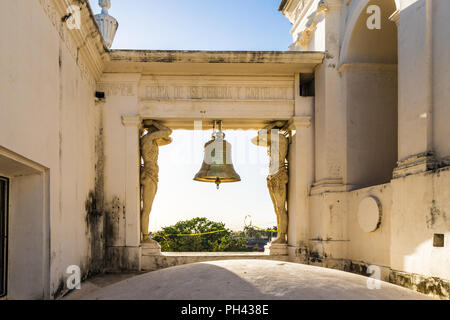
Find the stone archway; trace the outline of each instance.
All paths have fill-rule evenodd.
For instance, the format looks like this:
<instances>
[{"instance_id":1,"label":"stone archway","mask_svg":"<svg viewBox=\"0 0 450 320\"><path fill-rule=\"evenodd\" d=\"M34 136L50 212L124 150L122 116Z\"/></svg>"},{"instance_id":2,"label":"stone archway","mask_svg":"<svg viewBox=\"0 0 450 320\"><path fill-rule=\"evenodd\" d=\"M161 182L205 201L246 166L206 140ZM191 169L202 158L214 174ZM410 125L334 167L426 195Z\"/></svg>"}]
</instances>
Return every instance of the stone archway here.
<instances>
[{"instance_id":1,"label":"stone archway","mask_svg":"<svg viewBox=\"0 0 450 320\"><path fill-rule=\"evenodd\" d=\"M382 46L378 46L373 37L369 34L365 33L364 36L360 33L365 27L367 15L365 15L368 7L373 4L379 5L382 11L382 21L381 29L384 34L384 31L390 32L394 31L393 25L390 22L398 20L398 0L383 0L379 1L369 0L361 0L356 2L353 10L351 10L346 27L340 51L340 65L351 62L355 59L363 57L366 59L370 57L374 59L374 51L379 51L384 48ZM358 32L361 37L360 41L374 42L374 47L368 47L369 53L364 53L359 50L358 57L354 57L358 50L356 42L355 35L358 36ZM390 59L393 55L386 55L382 61L387 64L386 58ZM392 39L392 36L386 35L381 38ZM392 44L388 46L388 49L392 49ZM395 27L395 35L397 31Z\"/></svg>"},{"instance_id":2,"label":"stone archway","mask_svg":"<svg viewBox=\"0 0 450 320\"><path fill-rule=\"evenodd\" d=\"M254 145L266 148L269 159L267 182L267 187L273 206L277 222L278 237L270 242L266 247L266 254L276 254L287 255L288 208L287 193L288 189L289 171L288 154L292 133L289 127L289 122L280 120L271 122L263 128L257 131L256 135L251 141ZM140 137L140 146L141 168L140 172L141 198L140 226L141 234L141 243L146 249L159 254L160 250L159 244L150 238L148 233L149 225L149 220L159 181L159 147L172 143L172 130L159 121L146 118L143 122ZM220 164L224 160L223 165L232 165L231 154L231 145L227 143L217 143L210 151L222 155L227 154L226 158L218 159ZM215 178L209 181L214 182ZM206 160L205 155L204 164Z\"/></svg>"},{"instance_id":3,"label":"stone archway","mask_svg":"<svg viewBox=\"0 0 450 320\"><path fill-rule=\"evenodd\" d=\"M359 1L352 14L344 39L340 57L341 65L339 70L343 79L343 98L346 108L347 125L346 138L347 143L346 168L353 168L345 173L347 183L358 188L386 183L391 180L393 171L396 166L398 149L398 99L397 88L398 84L397 69L397 25L390 18L396 10L395 0L367 1ZM369 29L367 21L371 15L367 9L374 4L380 8L381 20L380 29Z\"/></svg>"}]
</instances>

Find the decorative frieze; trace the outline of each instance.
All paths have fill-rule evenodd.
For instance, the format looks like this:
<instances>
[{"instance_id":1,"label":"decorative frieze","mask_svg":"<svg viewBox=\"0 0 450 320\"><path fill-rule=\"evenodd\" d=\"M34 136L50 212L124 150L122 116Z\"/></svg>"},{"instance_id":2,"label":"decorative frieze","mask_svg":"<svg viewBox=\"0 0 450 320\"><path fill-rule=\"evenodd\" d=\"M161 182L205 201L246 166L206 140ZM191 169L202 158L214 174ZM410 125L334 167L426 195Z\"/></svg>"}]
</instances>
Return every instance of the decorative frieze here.
<instances>
[{"instance_id":1,"label":"decorative frieze","mask_svg":"<svg viewBox=\"0 0 450 320\"><path fill-rule=\"evenodd\" d=\"M292 100L294 97L293 87L243 87L213 86L203 85L205 86L161 86L147 85L142 88L140 96L143 100L148 100L191 99L233 100Z\"/></svg>"}]
</instances>

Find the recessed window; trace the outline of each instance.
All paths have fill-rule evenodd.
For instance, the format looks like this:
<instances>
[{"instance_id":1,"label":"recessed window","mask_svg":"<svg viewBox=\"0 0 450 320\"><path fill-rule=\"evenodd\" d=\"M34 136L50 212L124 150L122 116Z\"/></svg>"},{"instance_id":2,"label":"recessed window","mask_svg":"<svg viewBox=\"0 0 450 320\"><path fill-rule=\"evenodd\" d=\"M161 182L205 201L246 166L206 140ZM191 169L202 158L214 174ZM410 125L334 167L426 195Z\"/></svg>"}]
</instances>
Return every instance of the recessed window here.
<instances>
[{"instance_id":1,"label":"recessed window","mask_svg":"<svg viewBox=\"0 0 450 320\"><path fill-rule=\"evenodd\" d=\"M301 73L300 76L300 96L305 96L303 97L311 96L315 96L315 81L314 74L312 73Z\"/></svg>"},{"instance_id":2,"label":"recessed window","mask_svg":"<svg viewBox=\"0 0 450 320\"><path fill-rule=\"evenodd\" d=\"M434 234L433 241L433 246L436 247L444 247L444 234Z\"/></svg>"}]
</instances>

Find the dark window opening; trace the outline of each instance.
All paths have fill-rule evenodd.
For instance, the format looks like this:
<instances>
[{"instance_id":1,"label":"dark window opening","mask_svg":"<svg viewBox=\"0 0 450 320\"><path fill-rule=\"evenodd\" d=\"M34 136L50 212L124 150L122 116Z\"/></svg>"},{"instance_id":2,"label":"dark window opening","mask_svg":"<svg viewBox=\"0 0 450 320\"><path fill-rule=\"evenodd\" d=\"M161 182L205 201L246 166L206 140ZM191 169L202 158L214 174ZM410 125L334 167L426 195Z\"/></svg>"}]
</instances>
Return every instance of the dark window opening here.
<instances>
[{"instance_id":1,"label":"dark window opening","mask_svg":"<svg viewBox=\"0 0 450 320\"><path fill-rule=\"evenodd\" d=\"M305 96L303 97L311 96L315 96L315 81L314 74L312 73L304 73L300 74L300 96Z\"/></svg>"},{"instance_id":2,"label":"dark window opening","mask_svg":"<svg viewBox=\"0 0 450 320\"><path fill-rule=\"evenodd\" d=\"M98 99L105 99L105 92L101 92L97 91L95 93L95 97Z\"/></svg>"},{"instance_id":3,"label":"dark window opening","mask_svg":"<svg viewBox=\"0 0 450 320\"><path fill-rule=\"evenodd\" d=\"M0 176L0 297L5 296L7 287L6 288L7 278L7 236L8 228L7 230L8 216L7 217L8 209L8 192L9 180Z\"/></svg>"},{"instance_id":4,"label":"dark window opening","mask_svg":"<svg viewBox=\"0 0 450 320\"><path fill-rule=\"evenodd\" d=\"M434 234L433 241L433 246L436 247L444 247L444 234Z\"/></svg>"}]
</instances>

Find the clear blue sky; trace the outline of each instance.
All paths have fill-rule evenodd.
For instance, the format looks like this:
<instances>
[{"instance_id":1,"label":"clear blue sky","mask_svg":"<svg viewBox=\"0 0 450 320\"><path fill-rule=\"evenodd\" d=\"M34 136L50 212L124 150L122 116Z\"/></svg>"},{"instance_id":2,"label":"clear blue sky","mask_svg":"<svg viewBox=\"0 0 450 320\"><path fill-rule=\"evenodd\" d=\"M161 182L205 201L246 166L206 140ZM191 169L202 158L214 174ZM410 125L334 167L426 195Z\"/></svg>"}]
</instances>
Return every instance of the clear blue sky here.
<instances>
[{"instance_id":1,"label":"clear blue sky","mask_svg":"<svg viewBox=\"0 0 450 320\"><path fill-rule=\"evenodd\" d=\"M112 0L112 6L109 13L119 21L119 27L112 49L125 49L210 50L287 50L292 40L289 31L291 27L290 23L278 10L280 0ZM99 13L98 0L89 0L95 14Z\"/></svg>"},{"instance_id":2,"label":"clear blue sky","mask_svg":"<svg viewBox=\"0 0 450 320\"><path fill-rule=\"evenodd\" d=\"M277 10L280 0L112 0L112 6L109 13L119 21L119 27L112 49L207 50L286 50L292 40L289 30L291 26L287 19ZM228 131L225 127L226 137L233 147L233 164L243 180L237 183L225 184L217 191L214 184L192 181L194 176L201 166L203 154L203 144L210 139L211 132L204 131L202 136L194 136L192 131L174 131L172 144L160 148L159 164L160 168L158 189L150 218L150 230L154 231L177 222L199 216L226 223L227 227L236 230L243 230L245 215L250 215L254 225L262 227L271 227L276 225L276 218L267 188L268 160L265 148L257 147L250 143L250 139L256 135L256 131ZM89 0L95 13L99 13L98 0Z\"/></svg>"}]
</instances>

